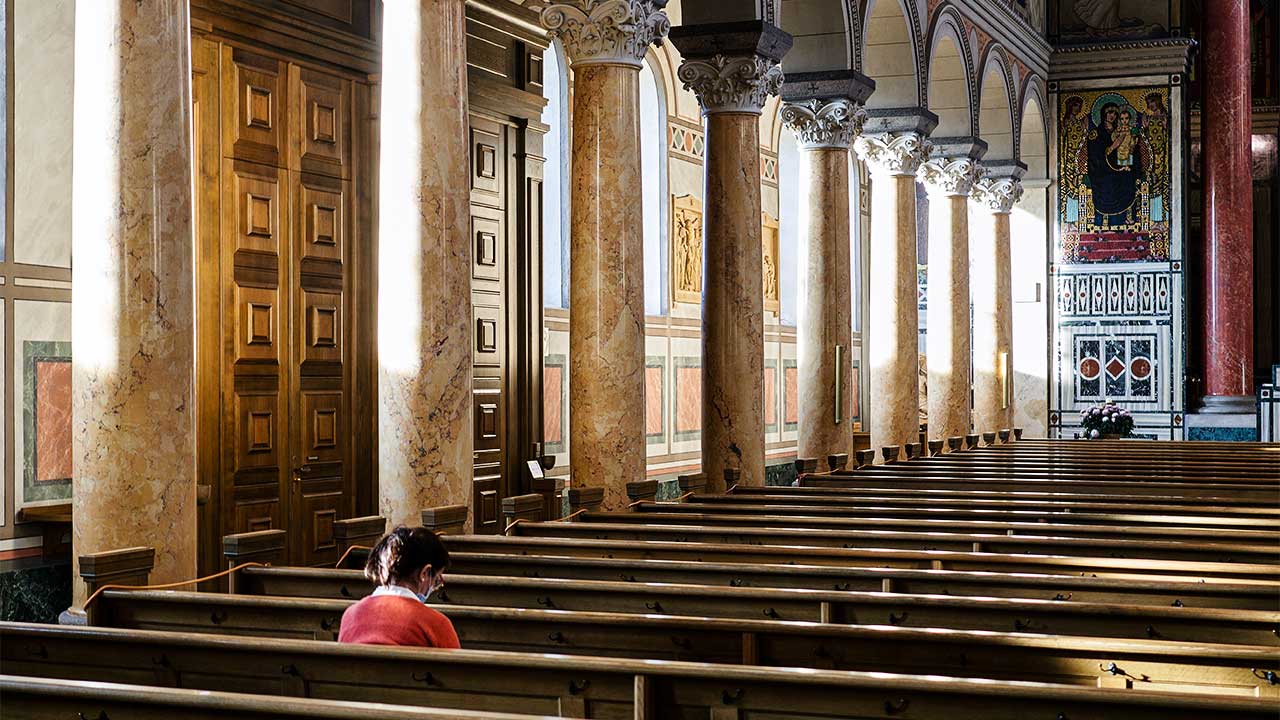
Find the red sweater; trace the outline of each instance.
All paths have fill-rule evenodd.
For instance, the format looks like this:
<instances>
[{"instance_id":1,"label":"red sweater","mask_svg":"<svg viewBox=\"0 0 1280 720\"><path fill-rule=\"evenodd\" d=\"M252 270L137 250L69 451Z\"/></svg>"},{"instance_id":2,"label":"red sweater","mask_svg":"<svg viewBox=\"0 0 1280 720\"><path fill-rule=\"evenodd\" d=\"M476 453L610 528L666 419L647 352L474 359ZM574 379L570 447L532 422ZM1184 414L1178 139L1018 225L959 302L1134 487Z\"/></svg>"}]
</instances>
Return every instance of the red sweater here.
<instances>
[{"instance_id":1,"label":"red sweater","mask_svg":"<svg viewBox=\"0 0 1280 720\"><path fill-rule=\"evenodd\" d=\"M444 615L414 599L393 595L368 596L348 608L343 614L338 641L344 643L429 647L460 649L459 639L450 621Z\"/></svg>"}]
</instances>

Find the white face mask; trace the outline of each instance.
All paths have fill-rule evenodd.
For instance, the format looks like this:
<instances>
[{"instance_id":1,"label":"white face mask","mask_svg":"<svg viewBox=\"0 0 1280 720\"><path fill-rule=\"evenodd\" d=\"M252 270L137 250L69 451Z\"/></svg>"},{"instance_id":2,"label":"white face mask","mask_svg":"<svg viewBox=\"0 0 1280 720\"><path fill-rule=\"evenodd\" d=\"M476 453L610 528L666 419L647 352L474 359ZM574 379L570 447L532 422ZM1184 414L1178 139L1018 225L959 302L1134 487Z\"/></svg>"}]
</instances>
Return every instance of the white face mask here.
<instances>
[{"instance_id":1,"label":"white face mask","mask_svg":"<svg viewBox=\"0 0 1280 720\"><path fill-rule=\"evenodd\" d=\"M433 594L444 584L438 581L438 575L432 576L431 583L425 593L415 593L422 604L426 604L431 596Z\"/></svg>"}]
</instances>

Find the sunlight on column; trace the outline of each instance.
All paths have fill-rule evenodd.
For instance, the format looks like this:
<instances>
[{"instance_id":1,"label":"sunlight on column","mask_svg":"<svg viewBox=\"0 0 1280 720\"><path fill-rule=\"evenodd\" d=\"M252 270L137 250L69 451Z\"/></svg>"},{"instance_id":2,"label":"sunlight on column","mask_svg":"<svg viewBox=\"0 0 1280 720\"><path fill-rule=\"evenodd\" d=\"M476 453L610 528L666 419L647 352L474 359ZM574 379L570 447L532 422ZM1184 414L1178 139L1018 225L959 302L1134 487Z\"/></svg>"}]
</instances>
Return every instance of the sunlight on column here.
<instances>
[{"instance_id":1,"label":"sunlight on column","mask_svg":"<svg viewBox=\"0 0 1280 720\"><path fill-rule=\"evenodd\" d=\"M421 179L419 164L423 159L421 125L421 88L419 82L421 15L415 3L402 1L384 4L384 18L380 128L378 307L378 353L381 370L394 375L415 375L423 357L420 334L422 305L422 260L419 245L423 228L420 203Z\"/></svg>"},{"instance_id":2,"label":"sunlight on column","mask_svg":"<svg viewBox=\"0 0 1280 720\"><path fill-rule=\"evenodd\" d=\"M74 263L72 291L72 337L74 342L73 365L96 371L119 370L120 294L123 290L120 248L126 228L117 206L126 191L140 191L121 187L118 139L120 106L124 102L118 46L119 40L114 34L119 24L117 2L77 2L75 29L75 79L73 117L72 238Z\"/></svg>"}]
</instances>

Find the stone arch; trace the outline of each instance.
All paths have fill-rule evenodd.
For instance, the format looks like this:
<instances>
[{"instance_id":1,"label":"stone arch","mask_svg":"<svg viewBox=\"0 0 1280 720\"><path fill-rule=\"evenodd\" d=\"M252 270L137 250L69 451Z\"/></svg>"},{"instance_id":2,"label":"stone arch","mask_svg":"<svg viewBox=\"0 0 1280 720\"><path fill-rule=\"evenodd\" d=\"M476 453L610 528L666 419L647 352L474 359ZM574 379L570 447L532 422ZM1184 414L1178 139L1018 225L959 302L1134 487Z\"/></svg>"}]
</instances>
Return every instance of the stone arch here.
<instances>
[{"instance_id":1,"label":"stone arch","mask_svg":"<svg viewBox=\"0 0 1280 720\"><path fill-rule=\"evenodd\" d=\"M926 92L930 110L939 116L939 124L933 134L938 137L950 137L971 136L976 134L977 106L974 99L976 83L971 62L972 55L962 21L954 7L945 7L934 15L927 37L927 45L929 52Z\"/></svg>"},{"instance_id":2,"label":"stone arch","mask_svg":"<svg viewBox=\"0 0 1280 720\"><path fill-rule=\"evenodd\" d=\"M923 44L919 42L919 22L916 4L910 0L868 0L861 17L865 18L861 40L863 63L861 71L876 82L876 88L866 104L870 108L918 107L927 104L923 68L925 64Z\"/></svg>"},{"instance_id":3,"label":"stone arch","mask_svg":"<svg viewBox=\"0 0 1280 720\"><path fill-rule=\"evenodd\" d=\"M1028 166L1024 179L1048 180L1049 176L1048 159L1048 117L1045 111L1045 94L1039 78L1030 75L1024 80L1021 95L1018 129L1019 143L1019 160Z\"/></svg>"},{"instance_id":4,"label":"stone arch","mask_svg":"<svg viewBox=\"0 0 1280 720\"><path fill-rule=\"evenodd\" d=\"M1015 137L1014 99L1017 95L1012 91L1013 83L1011 75L1012 69L1002 49L993 43L987 50L980 66L982 70L979 79L979 113L978 128L979 135L988 145L986 158L990 160L1012 160L1016 158Z\"/></svg>"},{"instance_id":5,"label":"stone arch","mask_svg":"<svg viewBox=\"0 0 1280 720\"><path fill-rule=\"evenodd\" d=\"M779 6L778 19L781 28L792 36L793 44L783 61L784 70L788 73L851 69L856 67L854 48L851 15L856 15L856 9L850 7L849 0L776 0Z\"/></svg>"}]
</instances>

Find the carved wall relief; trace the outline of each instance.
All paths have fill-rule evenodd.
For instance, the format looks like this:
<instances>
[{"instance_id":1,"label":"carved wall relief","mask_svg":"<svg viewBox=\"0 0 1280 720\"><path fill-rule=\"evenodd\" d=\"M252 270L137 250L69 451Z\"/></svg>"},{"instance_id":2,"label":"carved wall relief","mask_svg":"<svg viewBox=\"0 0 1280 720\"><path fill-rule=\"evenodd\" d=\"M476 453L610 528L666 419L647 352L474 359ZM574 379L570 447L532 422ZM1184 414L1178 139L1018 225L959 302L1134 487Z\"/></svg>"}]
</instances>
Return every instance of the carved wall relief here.
<instances>
[{"instance_id":1,"label":"carved wall relief","mask_svg":"<svg viewBox=\"0 0 1280 720\"><path fill-rule=\"evenodd\" d=\"M763 304L764 310L777 313L780 309L779 294L779 220L766 213L762 213L762 250Z\"/></svg>"},{"instance_id":2,"label":"carved wall relief","mask_svg":"<svg viewBox=\"0 0 1280 720\"><path fill-rule=\"evenodd\" d=\"M702 278L702 255L703 233L701 200L691 195L682 195L672 197L671 267L670 274L673 302L697 304L701 302Z\"/></svg>"}]
</instances>

